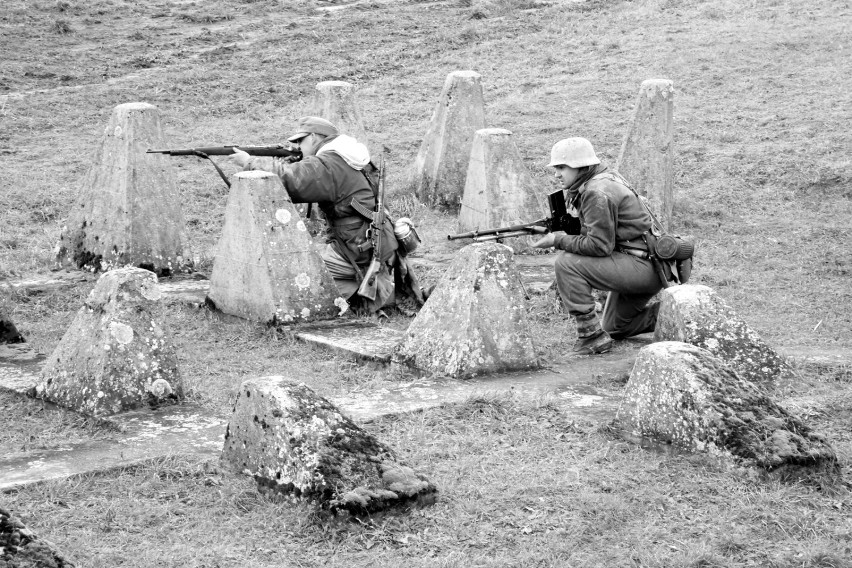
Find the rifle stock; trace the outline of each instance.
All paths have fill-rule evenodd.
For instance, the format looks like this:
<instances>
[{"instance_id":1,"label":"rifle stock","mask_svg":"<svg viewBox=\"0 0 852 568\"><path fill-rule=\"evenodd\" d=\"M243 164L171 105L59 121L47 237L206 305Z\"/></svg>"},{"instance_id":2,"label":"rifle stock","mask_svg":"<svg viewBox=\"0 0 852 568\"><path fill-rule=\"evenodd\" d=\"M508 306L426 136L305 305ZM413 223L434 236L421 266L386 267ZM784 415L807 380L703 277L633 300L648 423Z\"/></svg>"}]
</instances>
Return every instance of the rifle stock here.
<instances>
[{"instance_id":1,"label":"rifle stock","mask_svg":"<svg viewBox=\"0 0 852 568\"><path fill-rule=\"evenodd\" d=\"M357 292L357 294L374 302L376 298L378 285L377 282L377 275L381 268L381 262L374 256L370 264L364 274L364 277Z\"/></svg>"}]
</instances>

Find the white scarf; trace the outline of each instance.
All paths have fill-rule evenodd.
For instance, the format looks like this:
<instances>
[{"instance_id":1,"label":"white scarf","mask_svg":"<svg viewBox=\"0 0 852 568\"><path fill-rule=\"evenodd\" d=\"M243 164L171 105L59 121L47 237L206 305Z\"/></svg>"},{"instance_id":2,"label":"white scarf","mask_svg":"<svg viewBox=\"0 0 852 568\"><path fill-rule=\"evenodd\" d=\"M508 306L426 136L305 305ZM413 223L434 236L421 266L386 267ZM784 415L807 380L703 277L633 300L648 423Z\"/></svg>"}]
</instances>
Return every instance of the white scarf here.
<instances>
[{"instance_id":1,"label":"white scarf","mask_svg":"<svg viewBox=\"0 0 852 568\"><path fill-rule=\"evenodd\" d=\"M357 170L362 170L370 161L369 151L365 145L359 142L353 137L346 135L339 135L317 151L318 156L326 152L334 152L341 156L347 163L351 167Z\"/></svg>"}]
</instances>

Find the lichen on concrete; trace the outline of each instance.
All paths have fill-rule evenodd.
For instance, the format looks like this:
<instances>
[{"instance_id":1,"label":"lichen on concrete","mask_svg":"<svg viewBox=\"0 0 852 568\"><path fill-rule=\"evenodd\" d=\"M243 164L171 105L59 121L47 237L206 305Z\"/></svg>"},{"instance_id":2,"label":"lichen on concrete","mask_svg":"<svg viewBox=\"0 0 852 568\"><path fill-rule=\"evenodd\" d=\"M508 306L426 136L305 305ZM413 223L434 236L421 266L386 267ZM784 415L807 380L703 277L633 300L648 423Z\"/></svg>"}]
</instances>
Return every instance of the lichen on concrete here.
<instances>
[{"instance_id":1,"label":"lichen on concrete","mask_svg":"<svg viewBox=\"0 0 852 568\"><path fill-rule=\"evenodd\" d=\"M163 323L157 278L151 271L135 268L123 268L107 272L100 278L57 347L46 361L40 376L40 381L30 394L92 416L108 415L146 405L172 404L183 398L183 386L178 371L175 351Z\"/></svg>"},{"instance_id":2,"label":"lichen on concrete","mask_svg":"<svg viewBox=\"0 0 852 568\"><path fill-rule=\"evenodd\" d=\"M74 568L74 564L67 559L59 552L54 544L39 537L20 520L14 516L7 510L0 507L0 567L5 568Z\"/></svg>"},{"instance_id":3,"label":"lichen on concrete","mask_svg":"<svg viewBox=\"0 0 852 568\"><path fill-rule=\"evenodd\" d=\"M392 357L395 365L402 365L424 372L464 379L483 374L538 368L539 362L526 315L526 304L519 276L512 261L513 253L508 246L491 242L471 244L460 251L407 331L403 342L395 351Z\"/></svg>"},{"instance_id":4,"label":"lichen on concrete","mask_svg":"<svg viewBox=\"0 0 852 568\"><path fill-rule=\"evenodd\" d=\"M426 478L399 461L394 451L361 429L333 405L306 386L282 377L264 377L245 381L241 386L227 430L222 457L224 463L254 477L260 486L300 497L313 502L321 509L361 514L377 511L433 496L437 489Z\"/></svg>"},{"instance_id":5,"label":"lichen on concrete","mask_svg":"<svg viewBox=\"0 0 852 568\"><path fill-rule=\"evenodd\" d=\"M255 321L272 324L287 324L335 318L348 309L320 255L320 250L308 232L278 176L264 171L246 171L235 175L226 207L224 227L217 247L208 296L214 306L225 313Z\"/></svg>"},{"instance_id":6,"label":"lichen on concrete","mask_svg":"<svg viewBox=\"0 0 852 568\"><path fill-rule=\"evenodd\" d=\"M629 434L672 444L691 451L704 452L789 476L809 475L815 473L836 474L839 468L834 450L824 437L814 432L798 418L771 400L756 386L733 371L707 350L682 342L664 341L644 347L638 355L617 414L617 423Z\"/></svg>"},{"instance_id":7,"label":"lichen on concrete","mask_svg":"<svg viewBox=\"0 0 852 568\"><path fill-rule=\"evenodd\" d=\"M783 358L776 352L729 307L720 296L707 286L687 284L668 288L661 293L661 304L654 336L655 341L681 341L704 348L731 367L744 379L760 384L773 380L792 372Z\"/></svg>"}]
</instances>

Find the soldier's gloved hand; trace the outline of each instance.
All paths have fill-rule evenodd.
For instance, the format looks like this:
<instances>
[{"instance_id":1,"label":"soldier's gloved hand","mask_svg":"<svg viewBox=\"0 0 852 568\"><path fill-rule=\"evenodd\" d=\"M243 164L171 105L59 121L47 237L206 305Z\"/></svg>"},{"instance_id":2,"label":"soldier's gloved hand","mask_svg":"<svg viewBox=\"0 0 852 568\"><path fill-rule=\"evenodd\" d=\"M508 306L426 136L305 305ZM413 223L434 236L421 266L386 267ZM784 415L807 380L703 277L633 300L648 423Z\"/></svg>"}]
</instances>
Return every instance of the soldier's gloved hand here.
<instances>
[{"instance_id":1,"label":"soldier's gloved hand","mask_svg":"<svg viewBox=\"0 0 852 568\"><path fill-rule=\"evenodd\" d=\"M531 245L532 247L539 248L547 248L554 247L555 243L556 235L553 233L549 233Z\"/></svg>"},{"instance_id":2,"label":"soldier's gloved hand","mask_svg":"<svg viewBox=\"0 0 852 568\"><path fill-rule=\"evenodd\" d=\"M233 154L229 155L228 158L239 167L244 168L247 166L251 158L249 154L237 148L233 148Z\"/></svg>"}]
</instances>

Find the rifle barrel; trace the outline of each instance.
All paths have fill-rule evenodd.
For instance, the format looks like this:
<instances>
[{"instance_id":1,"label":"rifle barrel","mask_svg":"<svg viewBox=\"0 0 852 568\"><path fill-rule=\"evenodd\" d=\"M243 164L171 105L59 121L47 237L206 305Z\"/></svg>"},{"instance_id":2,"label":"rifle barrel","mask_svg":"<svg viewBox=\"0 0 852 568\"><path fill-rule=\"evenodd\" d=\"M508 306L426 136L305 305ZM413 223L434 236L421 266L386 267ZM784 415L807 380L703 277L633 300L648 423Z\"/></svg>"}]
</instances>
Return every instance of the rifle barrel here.
<instances>
[{"instance_id":1,"label":"rifle barrel","mask_svg":"<svg viewBox=\"0 0 852 568\"><path fill-rule=\"evenodd\" d=\"M235 147L251 155L256 156L287 157L301 154L298 150L289 148L282 145L260 146L249 146L229 145L227 146L190 148L188 149L149 149L146 153L156 153L167 154L173 156L197 155L200 153L210 156L221 156L233 154Z\"/></svg>"},{"instance_id":2,"label":"rifle barrel","mask_svg":"<svg viewBox=\"0 0 852 568\"><path fill-rule=\"evenodd\" d=\"M484 242L488 241L514 237L531 235L537 233L530 231L514 231L510 232L473 237L473 242Z\"/></svg>"},{"instance_id":3,"label":"rifle barrel","mask_svg":"<svg viewBox=\"0 0 852 568\"><path fill-rule=\"evenodd\" d=\"M485 240L494 240L494 239L532 234L542 234L548 232L547 225L547 219L543 219L535 222L498 228L478 230L454 235L448 235L448 240L464 239L469 238L476 240L481 237L494 236L490 239L482 239Z\"/></svg>"}]
</instances>

